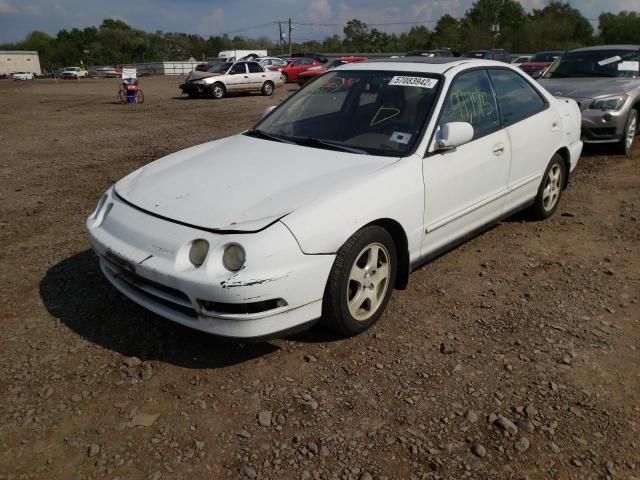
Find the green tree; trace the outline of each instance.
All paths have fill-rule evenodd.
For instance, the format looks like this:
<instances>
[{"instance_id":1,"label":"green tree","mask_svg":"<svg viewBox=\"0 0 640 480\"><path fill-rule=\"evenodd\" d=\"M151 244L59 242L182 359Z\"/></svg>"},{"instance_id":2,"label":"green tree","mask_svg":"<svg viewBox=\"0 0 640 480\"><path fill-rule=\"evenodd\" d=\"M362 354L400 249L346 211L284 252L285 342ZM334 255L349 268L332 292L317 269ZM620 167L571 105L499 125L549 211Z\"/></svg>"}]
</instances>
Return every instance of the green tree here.
<instances>
[{"instance_id":1,"label":"green tree","mask_svg":"<svg viewBox=\"0 0 640 480\"><path fill-rule=\"evenodd\" d=\"M370 33L367 24L360 20L356 19L348 21L343 30L347 44L349 44L352 49L359 51L364 51L368 46L370 38Z\"/></svg>"},{"instance_id":2,"label":"green tree","mask_svg":"<svg viewBox=\"0 0 640 480\"><path fill-rule=\"evenodd\" d=\"M593 44L593 28L587 19L567 2L553 0L543 9L534 9L523 29L519 51L525 51L532 52L551 49L564 50Z\"/></svg>"},{"instance_id":3,"label":"green tree","mask_svg":"<svg viewBox=\"0 0 640 480\"><path fill-rule=\"evenodd\" d=\"M623 11L616 15L611 13L602 13L599 17L600 42L604 44L640 44L640 13Z\"/></svg>"},{"instance_id":4,"label":"green tree","mask_svg":"<svg viewBox=\"0 0 640 480\"><path fill-rule=\"evenodd\" d=\"M513 49L516 40L527 19L526 13L520 3L514 0L477 0L466 13L462 24L463 36L462 49L502 47L508 49Z\"/></svg>"},{"instance_id":5,"label":"green tree","mask_svg":"<svg viewBox=\"0 0 640 480\"><path fill-rule=\"evenodd\" d=\"M435 48L446 47L458 50L461 48L461 38L462 34L460 22L449 14L446 14L439 19L435 27L432 39L432 43Z\"/></svg>"}]
</instances>

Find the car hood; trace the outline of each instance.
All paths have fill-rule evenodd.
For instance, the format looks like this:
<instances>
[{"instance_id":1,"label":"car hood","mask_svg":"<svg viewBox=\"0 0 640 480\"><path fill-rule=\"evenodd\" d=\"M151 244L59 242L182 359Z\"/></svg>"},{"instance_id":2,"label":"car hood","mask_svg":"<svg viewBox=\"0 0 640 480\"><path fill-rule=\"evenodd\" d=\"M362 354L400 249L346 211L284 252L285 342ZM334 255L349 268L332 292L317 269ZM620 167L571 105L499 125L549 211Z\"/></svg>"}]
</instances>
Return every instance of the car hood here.
<instances>
[{"instance_id":1,"label":"car hood","mask_svg":"<svg viewBox=\"0 0 640 480\"><path fill-rule=\"evenodd\" d=\"M640 83L639 79L623 78L599 77L595 78L568 78L546 79L539 79L539 83L545 87L552 95L573 98L592 98L610 95L622 94L636 88Z\"/></svg>"},{"instance_id":2,"label":"car hood","mask_svg":"<svg viewBox=\"0 0 640 480\"><path fill-rule=\"evenodd\" d=\"M398 158L363 155L301 146L254 138L243 135L237 135L193 147L165 157L141 168L116 183L115 189L119 196L132 205L155 215L201 228L224 231L258 231L304 205L330 193L334 190L358 184L364 176L395 162Z\"/></svg>"},{"instance_id":3,"label":"car hood","mask_svg":"<svg viewBox=\"0 0 640 480\"><path fill-rule=\"evenodd\" d=\"M223 75L219 73L203 72L197 71L194 70L187 75L186 81L191 81L211 77Z\"/></svg>"}]
</instances>

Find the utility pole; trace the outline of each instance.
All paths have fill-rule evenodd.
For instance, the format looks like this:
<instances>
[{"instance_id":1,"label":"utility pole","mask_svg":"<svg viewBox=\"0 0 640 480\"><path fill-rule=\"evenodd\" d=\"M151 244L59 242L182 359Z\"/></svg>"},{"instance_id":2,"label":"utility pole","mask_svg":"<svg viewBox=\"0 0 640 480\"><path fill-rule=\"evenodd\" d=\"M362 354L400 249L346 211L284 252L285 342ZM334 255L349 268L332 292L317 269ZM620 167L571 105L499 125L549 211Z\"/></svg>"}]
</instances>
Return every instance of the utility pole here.
<instances>
[{"instance_id":1,"label":"utility pole","mask_svg":"<svg viewBox=\"0 0 640 480\"><path fill-rule=\"evenodd\" d=\"M289 53L290 57L292 54L292 45L291 41L292 33L292 22L290 17L288 20L288 35Z\"/></svg>"},{"instance_id":2,"label":"utility pole","mask_svg":"<svg viewBox=\"0 0 640 480\"><path fill-rule=\"evenodd\" d=\"M281 54L283 54L284 53L283 48L283 41L282 22L280 21L278 21L279 31L279 47L280 45Z\"/></svg>"}]
</instances>

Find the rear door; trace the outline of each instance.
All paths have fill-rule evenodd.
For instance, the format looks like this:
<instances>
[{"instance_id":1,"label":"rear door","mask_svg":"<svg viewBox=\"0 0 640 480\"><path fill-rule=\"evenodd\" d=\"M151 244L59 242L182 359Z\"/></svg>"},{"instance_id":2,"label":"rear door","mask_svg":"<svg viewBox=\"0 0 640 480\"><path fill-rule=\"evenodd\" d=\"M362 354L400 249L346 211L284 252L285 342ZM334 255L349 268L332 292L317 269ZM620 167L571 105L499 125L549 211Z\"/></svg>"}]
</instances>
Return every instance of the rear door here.
<instances>
[{"instance_id":1,"label":"rear door","mask_svg":"<svg viewBox=\"0 0 640 480\"><path fill-rule=\"evenodd\" d=\"M422 255L427 255L499 217L502 211L507 188L511 154L511 146L506 132L501 128L497 104L488 74L484 68L460 73L453 81L446 95L437 129L450 122L468 122L474 127L474 137L470 142L451 150L428 154L423 160L423 174L425 189L424 227L425 231L422 247Z\"/></svg>"},{"instance_id":2,"label":"rear door","mask_svg":"<svg viewBox=\"0 0 640 480\"><path fill-rule=\"evenodd\" d=\"M490 69L489 74L496 92L502 124L508 135L512 150L512 157L508 183L509 193L506 199L505 211L512 210L533 199L536 195L546 166L555 152L555 147L562 142L562 120L556 110L549 107L547 100L537 91L535 87L519 74L509 69Z\"/></svg>"},{"instance_id":3,"label":"rear door","mask_svg":"<svg viewBox=\"0 0 640 480\"><path fill-rule=\"evenodd\" d=\"M267 76L262 66L255 62L247 62L248 69L248 73L250 84L251 90L261 90L263 83L267 80Z\"/></svg>"}]
</instances>

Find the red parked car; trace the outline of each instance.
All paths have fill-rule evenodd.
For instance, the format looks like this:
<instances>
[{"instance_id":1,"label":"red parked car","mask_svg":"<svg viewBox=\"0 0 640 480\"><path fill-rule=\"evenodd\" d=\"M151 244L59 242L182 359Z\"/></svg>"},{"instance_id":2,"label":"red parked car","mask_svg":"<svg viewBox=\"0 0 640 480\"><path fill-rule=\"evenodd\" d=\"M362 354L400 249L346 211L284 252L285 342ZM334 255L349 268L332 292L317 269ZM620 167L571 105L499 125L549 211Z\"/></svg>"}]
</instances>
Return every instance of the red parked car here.
<instances>
[{"instance_id":1,"label":"red parked car","mask_svg":"<svg viewBox=\"0 0 640 480\"><path fill-rule=\"evenodd\" d=\"M563 51L547 51L543 52L539 52L532 57L528 62L523 63L520 67L521 69L534 78L538 78L552 62L563 54Z\"/></svg>"},{"instance_id":2,"label":"red parked car","mask_svg":"<svg viewBox=\"0 0 640 480\"><path fill-rule=\"evenodd\" d=\"M292 58L290 62L286 66L276 69L281 72L284 78L285 82L292 81L297 81L299 74L307 70L312 67L318 66L322 66L322 63L316 60L309 58Z\"/></svg>"},{"instance_id":3,"label":"red parked car","mask_svg":"<svg viewBox=\"0 0 640 480\"><path fill-rule=\"evenodd\" d=\"M332 60L323 65L311 67L298 75L298 84L302 86L314 78L322 74L326 71L344 64L365 61L369 59L365 57L356 57L353 56L349 57L343 57Z\"/></svg>"}]
</instances>

